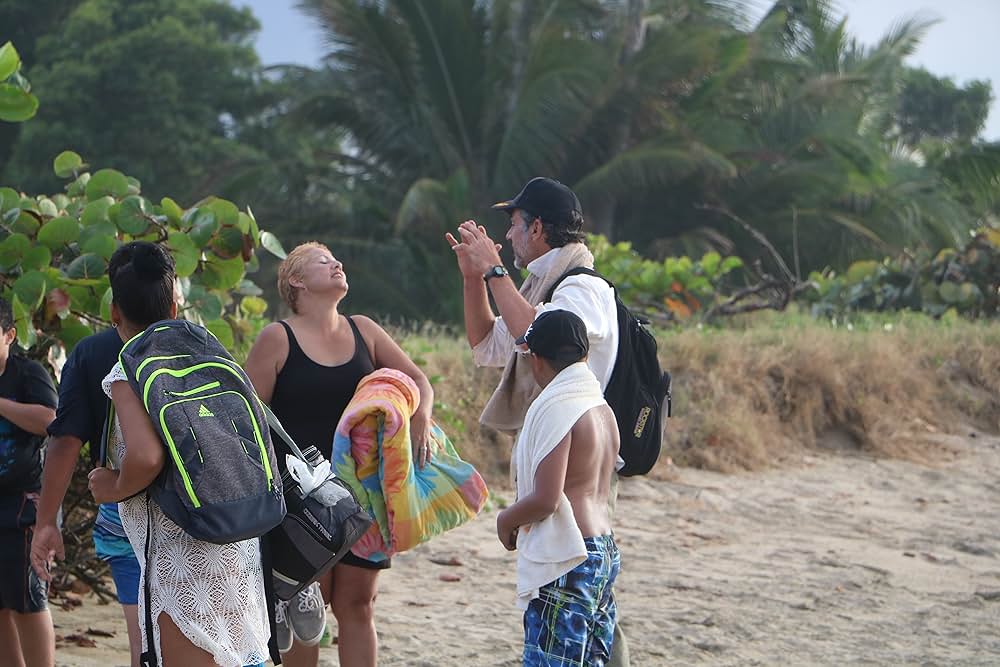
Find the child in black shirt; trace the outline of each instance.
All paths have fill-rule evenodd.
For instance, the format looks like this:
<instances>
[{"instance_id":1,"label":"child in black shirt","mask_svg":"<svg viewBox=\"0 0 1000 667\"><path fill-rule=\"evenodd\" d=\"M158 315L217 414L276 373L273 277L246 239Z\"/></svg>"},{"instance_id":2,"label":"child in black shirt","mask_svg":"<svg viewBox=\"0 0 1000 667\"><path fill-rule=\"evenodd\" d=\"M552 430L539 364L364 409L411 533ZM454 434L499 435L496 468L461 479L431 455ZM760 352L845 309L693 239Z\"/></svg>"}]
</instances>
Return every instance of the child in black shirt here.
<instances>
[{"instance_id":1,"label":"child in black shirt","mask_svg":"<svg viewBox=\"0 0 1000 667\"><path fill-rule=\"evenodd\" d=\"M0 577L0 655L13 659L13 664L53 664L55 647L52 619L47 607L47 584L39 579L32 569L28 555L35 518L35 505L40 487L42 445L47 426L54 419L57 396L53 381L40 363L10 353L16 334L11 305L0 297L0 563L4 564Z\"/></svg>"}]
</instances>

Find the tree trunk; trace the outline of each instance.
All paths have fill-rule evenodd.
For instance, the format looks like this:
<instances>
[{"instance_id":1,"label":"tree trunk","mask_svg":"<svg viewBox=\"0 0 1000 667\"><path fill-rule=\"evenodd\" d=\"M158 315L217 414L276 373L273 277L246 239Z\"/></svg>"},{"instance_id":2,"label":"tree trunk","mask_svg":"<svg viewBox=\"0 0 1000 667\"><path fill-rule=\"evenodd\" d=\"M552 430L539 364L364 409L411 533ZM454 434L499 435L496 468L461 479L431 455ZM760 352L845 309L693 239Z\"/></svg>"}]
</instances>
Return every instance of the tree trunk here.
<instances>
[{"instance_id":1,"label":"tree trunk","mask_svg":"<svg viewBox=\"0 0 1000 667\"><path fill-rule=\"evenodd\" d=\"M644 15L648 5L648 0L627 0L623 17L623 44L619 59L620 68L624 70L635 56L642 49L645 33ZM612 242L616 241L617 234L616 213L618 202L616 196L609 194L598 199L585 214L589 231L606 236ZM631 136L631 119L625 117L614 131L609 143L612 148L609 158L614 157L628 148ZM635 81L630 78L625 83L626 92L635 88Z\"/></svg>"}]
</instances>

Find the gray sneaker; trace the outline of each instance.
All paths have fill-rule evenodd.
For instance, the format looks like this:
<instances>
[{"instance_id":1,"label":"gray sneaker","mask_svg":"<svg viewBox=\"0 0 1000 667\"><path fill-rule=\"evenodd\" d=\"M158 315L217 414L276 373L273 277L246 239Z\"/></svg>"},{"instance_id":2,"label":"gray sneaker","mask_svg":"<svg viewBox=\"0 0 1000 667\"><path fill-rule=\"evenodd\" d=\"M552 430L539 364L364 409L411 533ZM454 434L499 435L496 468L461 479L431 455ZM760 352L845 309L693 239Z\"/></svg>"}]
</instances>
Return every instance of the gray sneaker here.
<instances>
[{"instance_id":1,"label":"gray sneaker","mask_svg":"<svg viewBox=\"0 0 1000 667\"><path fill-rule=\"evenodd\" d=\"M292 649L293 637L291 628L289 624L288 613L289 602L278 600L277 599L275 609L276 641L279 652L284 653Z\"/></svg>"},{"instance_id":2,"label":"gray sneaker","mask_svg":"<svg viewBox=\"0 0 1000 667\"><path fill-rule=\"evenodd\" d=\"M317 581L305 589L295 598L289 602L287 611L292 634L303 644L307 646L317 645L322 639L326 623L325 605L321 593L320 585Z\"/></svg>"}]
</instances>

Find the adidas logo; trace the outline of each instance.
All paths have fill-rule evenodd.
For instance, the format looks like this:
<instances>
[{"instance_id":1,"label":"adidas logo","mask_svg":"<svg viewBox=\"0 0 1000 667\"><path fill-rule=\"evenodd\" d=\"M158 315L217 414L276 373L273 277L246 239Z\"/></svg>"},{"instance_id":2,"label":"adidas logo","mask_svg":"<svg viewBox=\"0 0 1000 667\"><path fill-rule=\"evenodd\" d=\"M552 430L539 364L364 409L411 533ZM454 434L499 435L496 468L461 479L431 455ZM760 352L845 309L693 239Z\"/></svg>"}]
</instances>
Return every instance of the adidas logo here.
<instances>
[{"instance_id":1,"label":"adidas logo","mask_svg":"<svg viewBox=\"0 0 1000 667\"><path fill-rule=\"evenodd\" d=\"M198 417L214 417L215 415L203 404L201 404L198 411Z\"/></svg>"}]
</instances>

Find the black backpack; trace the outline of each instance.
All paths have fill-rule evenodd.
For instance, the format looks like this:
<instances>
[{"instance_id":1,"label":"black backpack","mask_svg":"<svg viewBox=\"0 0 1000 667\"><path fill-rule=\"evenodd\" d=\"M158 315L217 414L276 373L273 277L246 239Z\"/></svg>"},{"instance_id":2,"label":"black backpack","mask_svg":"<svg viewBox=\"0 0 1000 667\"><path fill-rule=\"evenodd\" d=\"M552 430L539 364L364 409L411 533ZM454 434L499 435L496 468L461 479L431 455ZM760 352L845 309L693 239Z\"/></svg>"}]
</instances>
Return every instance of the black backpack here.
<instances>
[{"instance_id":1,"label":"black backpack","mask_svg":"<svg viewBox=\"0 0 1000 667\"><path fill-rule=\"evenodd\" d=\"M24 488L32 486L32 480L40 480L41 460L41 453L44 446L45 437L25 432L12 425L12 432L0 435L0 440L6 440L0 454L0 494L19 494Z\"/></svg>"},{"instance_id":2,"label":"black backpack","mask_svg":"<svg viewBox=\"0 0 1000 667\"><path fill-rule=\"evenodd\" d=\"M281 483L265 414L247 375L213 334L203 327L182 319L157 322L126 343L119 356L124 373L145 407L166 450L167 464L149 488L150 495L173 522L197 539L219 544L231 543L263 535L281 522L286 512Z\"/></svg>"},{"instance_id":3,"label":"black backpack","mask_svg":"<svg viewBox=\"0 0 1000 667\"><path fill-rule=\"evenodd\" d=\"M671 375L661 369L657 356L657 342L647 328L648 321L638 317L625 306L612 282L591 268L578 267L569 270L558 278L547 294L545 301L550 302L557 287L568 277L582 274L602 278L614 289L619 331L618 351L612 374L604 395L615 414L620 434L620 455L626 463L618 473L623 476L643 475L651 470L659 455L662 442L662 407L666 403L666 418L671 415Z\"/></svg>"}]
</instances>

